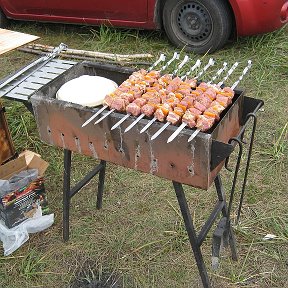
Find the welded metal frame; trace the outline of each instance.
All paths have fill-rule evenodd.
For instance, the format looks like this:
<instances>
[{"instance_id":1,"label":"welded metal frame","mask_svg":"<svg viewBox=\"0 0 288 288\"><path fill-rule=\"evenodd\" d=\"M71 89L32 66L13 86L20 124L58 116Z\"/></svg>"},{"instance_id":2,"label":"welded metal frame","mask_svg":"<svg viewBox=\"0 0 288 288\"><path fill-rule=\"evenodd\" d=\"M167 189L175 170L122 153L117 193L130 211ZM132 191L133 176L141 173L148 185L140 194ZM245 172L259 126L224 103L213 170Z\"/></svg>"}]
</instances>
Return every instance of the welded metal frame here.
<instances>
[{"instance_id":1,"label":"welded metal frame","mask_svg":"<svg viewBox=\"0 0 288 288\"><path fill-rule=\"evenodd\" d=\"M244 169L245 169L236 223L238 223L243 202L254 139L257 121L256 112L264 105L263 101L256 100L252 98L245 98L248 102L252 99L251 105L244 105L244 108L248 106L250 110L244 113L242 127L237 136L230 139L227 144L238 145L238 153L232 181L228 204L226 199L226 195L219 173L215 178L214 183L216 190L218 200L208 218L197 235L182 185L182 183L172 181L190 243L203 285L206 288L212 287L211 285L205 264L202 256L201 247L211 229L221 215L220 219L212 237L212 268L216 269L218 266L221 247L223 242L224 247L230 246L231 252L231 256L234 261L238 261L236 242L231 222L231 213L234 197L243 151L243 144L248 144L248 157ZM64 149L64 168L63 191L63 237L64 241L68 241L69 237L69 225L70 203L72 197L99 172L99 178L96 209L100 209L102 205L105 175L106 161L101 160L99 164L79 182L71 189L70 185L71 169L71 156L72 152L68 149ZM252 130L249 143L244 142L244 134L251 118L252 120ZM225 168L233 173L233 170L228 167L229 155L225 162Z\"/></svg>"},{"instance_id":2,"label":"welded metal frame","mask_svg":"<svg viewBox=\"0 0 288 288\"><path fill-rule=\"evenodd\" d=\"M64 242L69 241L69 229L70 207L70 203L73 196L77 193L88 183L89 183L92 178L98 174L99 174L98 190L97 193L96 209L101 209L103 196L105 176L106 165L106 161L102 160L101 159L100 163L72 188L71 187L71 171L72 153L70 150L64 149L64 160L63 189L63 238Z\"/></svg>"}]
</instances>

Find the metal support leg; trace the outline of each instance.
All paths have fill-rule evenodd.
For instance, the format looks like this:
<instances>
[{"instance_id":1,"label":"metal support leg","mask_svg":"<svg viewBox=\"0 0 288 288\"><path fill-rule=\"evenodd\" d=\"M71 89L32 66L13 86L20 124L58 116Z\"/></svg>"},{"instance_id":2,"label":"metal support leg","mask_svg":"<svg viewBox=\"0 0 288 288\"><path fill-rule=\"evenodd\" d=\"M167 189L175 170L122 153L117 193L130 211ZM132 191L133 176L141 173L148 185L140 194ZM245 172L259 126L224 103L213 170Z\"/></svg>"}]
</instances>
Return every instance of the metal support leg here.
<instances>
[{"instance_id":1,"label":"metal support leg","mask_svg":"<svg viewBox=\"0 0 288 288\"><path fill-rule=\"evenodd\" d=\"M69 219L70 201L71 197L70 196L70 186L71 166L71 151L66 149L64 149L64 169L63 190L63 239L65 242L69 240Z\"/></svg>"},{"instance_id":2,"label":"metal support leg","mask_svg":"<svg viewBox=\"0 0 288 288\"><path fill-rule=\"evenodd\" d=\"M251 117L253 120L252 132L251 134L249 146L248 150L248 154L247 158L245 171L241 194L240 199L238 210L236 223L238 224L240 217L242 207L244 196L247 180L250 163L250 162L252 151L254 140L257 122L257 118L255 114L253 113L251 113L247 115L247 118L246 123ZM243 135L245 131L244 129L243 133Z\"/></svg>"},{"instance_id":3,"label":"metal support leg","mask_svg":"<svg viewBox=\"0 0 288 288\"><path fill-rule=\"evenodd\" d=\"M223 243L225 230L226 228L227 217L223 217L218 224L216 229L213 234L212 245L212 269L216 270L217 268L218 270L220 255L221 250Z\"/></svg>"},{"instance_id":4,"label":"metal support leg","mask_svg":"<svg viewBox=\"0 0 288 288\"><path fill-rule=\"evenodd\" d=\"M207 288L211 287L211 286L204 261L202 255L200 247L200 245L198 242L196 233L191 216L189 209L181 183L180 183L173 181L173 184L182 215L191 246L193 251L196 262L202 281L204 287Z\"/></svg>"},{"instance_id":5,"label":"metal support leg","mask_svg":"<svg viewBox=\"0 0 288 288\"><path fill-rule=\"evenodd\" d=\"M228 245L229 243L230 247L233 260L237 261L238 259L237 253L236 242L233 230L232 229L230 221L226 226L227 228L224 232L224 246ZM223 188L222 182L220 176L221 175L217 175L214 181L219 201L224 201L224 205L222 209L222 215L226 220L225 219L226 223L229 218L228 215L228 209L227 207L225 194Z\"/></svg>"},{"instance_id":6,"label":"metal support leg","mask_svg":"<svg viewBox=\"0 0 288 288\"><path fill-rule=\"evenodd\" d=\"M102 165L103 166L100 171L99 174L98 191L97 196L97 200L96 207L98 210L102 208L102 203L104 187L105 175L106 165L106 161L102 160L101 159L100 165Z\"/></svg>"}]
</instances>

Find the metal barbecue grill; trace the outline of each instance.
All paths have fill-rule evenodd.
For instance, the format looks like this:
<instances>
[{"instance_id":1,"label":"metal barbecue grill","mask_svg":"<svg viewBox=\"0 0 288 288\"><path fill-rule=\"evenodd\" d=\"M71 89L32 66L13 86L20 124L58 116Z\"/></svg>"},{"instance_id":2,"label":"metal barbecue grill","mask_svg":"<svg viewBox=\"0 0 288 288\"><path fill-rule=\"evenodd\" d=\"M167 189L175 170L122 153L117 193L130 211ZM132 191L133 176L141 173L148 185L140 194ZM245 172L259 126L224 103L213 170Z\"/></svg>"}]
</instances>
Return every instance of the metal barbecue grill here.
<instances>
[{"instance_id":1,"label":"metal barbecue grill","mask_svg":"<svg viewBox=\"0 0 288 288\"><path fill-rule=\"evenodd\" d=\"M150 119L142 119L128 133L123 133L126 127L135 121L135 117L131 116L120 126L111 131L111 127L123 117L122 113L113 112L97 125L90 124L82 128L82 124L95 113L97 109L89 109L81 106L55 99L56 92L64 83L82 74L94 75L107 77L121 84L133 71L112 66L87 63L79 63L64 73L39 90L31 99L39 129L41 139L47 143L89 156L94 157L123 166L149 173L178 182L207 190L222 167L225 159L233 151L233 146L228 143L229 139L237 135L243 122L242 117L244 95L242 91L236 91L233 104L224 112L221 120L206 133L201 133L190 143L186 142L191 134L191 129L184 129L173 142L167 144L167 139L178 127L171 125L155 140L151 142L151 136L164 124L156 122L144 133L138 133L147 124ZM135 130L138 136L135 137Z\"/></svg>"},{"instance_id":2,"label":"metal barbecue grill","mask_svg":"<svg viewBox=\"0 0 288 288\"><path fill-rule=\"evenodd\" d=\"M242 90L236 90L232 105L226 108L221 114L221 120L205 133L199 132L192 142L188 142L192 130L184 128L172 142L167 143L167 139L177 130L177 126L169 125L155 140L151 141L151 136L165 124L155 121L144 133L140 133L151 119L141 118L129 132L124 133L125 129L135 121L136 117L131 116L115 129L111 129L124 115L115 111L96 125L92 122L83 128L82 125L102 108L89 108L56 99L55 94L63 84L70 80L85 74L106 77L120 84L128 78L135 70L101 63L83 62L74 65L50 81L35 92L30 98L41 139L45 142L64 149L63 221L63 237L66 242L69 238L69 211L71 198L98 173L99 179L97 199L97 208L101 209L105 176L106 161L137 170L159 176L172 181L182 214L191 245L204 287L211 287L200 248L208 233L221 213L222 217L213 235L212 252L214 268L218 262L221 243L223 239L225 245L230 245L233 260L237 259L236 245L231 225L230 216L243 148L243 136L247 126L252 121L253 128L248 145L248 157L244 168L245 170L237 219L239 219L245 188L256 126L256 113L264 103L260 100L246 97ZM206 190L214 183L216 188L217 196L217 201L209 217L197 236L182 186L184 184ZM70 184L71 170L71 155L72 151L96 158L101 160L99 165L77 184L72 188ZM239 146L236 165L228 205L219 173L225 163L227 169L229 157L237 145ZM98 117L104 116L107 112L103 111Z\"/></svg>"}]
</instances>

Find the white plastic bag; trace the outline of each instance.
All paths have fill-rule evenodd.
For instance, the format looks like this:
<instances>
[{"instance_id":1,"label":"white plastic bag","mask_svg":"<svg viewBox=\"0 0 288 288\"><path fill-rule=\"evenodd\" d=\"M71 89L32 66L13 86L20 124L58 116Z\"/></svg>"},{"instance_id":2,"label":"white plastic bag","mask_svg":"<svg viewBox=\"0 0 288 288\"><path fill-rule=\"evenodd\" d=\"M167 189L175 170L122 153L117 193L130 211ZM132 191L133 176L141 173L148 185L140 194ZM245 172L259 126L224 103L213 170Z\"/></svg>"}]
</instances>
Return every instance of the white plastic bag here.
<instances>
[{"instance_id":1,"label":"white plastic bag","mask_svg":"<svg viewBox=\"0 0 288 288\"><path fill-rule=\"evenodd\" d=\"M16 226L10 229L5 226L1 220L0 223L0 239L3 243L4 252L4 256L8 256L16 250L22 245L29 239L29 233L34 233L42 231L46 229L51 226L54 222L54 214L51 214L42 216L41 206L39 206L36 213L34 214L32 218L28 219Z\"/></svg>"}]
</instances>

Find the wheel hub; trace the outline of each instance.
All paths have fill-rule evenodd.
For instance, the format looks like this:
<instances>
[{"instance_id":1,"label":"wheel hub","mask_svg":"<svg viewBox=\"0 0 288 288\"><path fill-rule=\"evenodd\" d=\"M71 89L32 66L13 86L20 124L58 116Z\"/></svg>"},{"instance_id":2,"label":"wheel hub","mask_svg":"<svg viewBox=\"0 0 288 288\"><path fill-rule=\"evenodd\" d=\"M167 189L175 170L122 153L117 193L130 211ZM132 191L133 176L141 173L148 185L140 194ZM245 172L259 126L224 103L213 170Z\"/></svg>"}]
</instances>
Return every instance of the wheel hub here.
<instances>
[{"instance_id":1,"label":"wheel hub","mask_svg":"<svg viewBox=\"0 0 288 288\"><path fill-rule=\"evenodd\" d=\"M184 35L188 38L193 41L204 41L209 38L212 31L212 21L210 16L206 8L197 2L191 1L180 6L177 15L177 22L178 26Z\"/></svg>"}]
</instances>

